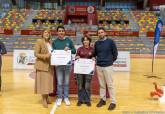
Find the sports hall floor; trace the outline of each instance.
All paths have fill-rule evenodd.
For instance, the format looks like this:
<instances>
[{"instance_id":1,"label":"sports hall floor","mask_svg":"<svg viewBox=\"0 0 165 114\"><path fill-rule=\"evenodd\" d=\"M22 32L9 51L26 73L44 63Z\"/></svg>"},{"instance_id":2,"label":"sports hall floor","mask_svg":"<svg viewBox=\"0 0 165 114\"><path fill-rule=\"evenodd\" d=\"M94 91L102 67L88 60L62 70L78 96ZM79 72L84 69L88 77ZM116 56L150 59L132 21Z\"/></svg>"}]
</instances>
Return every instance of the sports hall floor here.
<instances>
[{"instance_id":1,"label":"sports hall floor","mask_svg":"<svg viewBox=\"0 0 165 114\"><path fill-rule=\"evenodd\" d=\"M165 59L161 58L157 58L155 61L154 74L162 78L163 79L146 78L145 74L150 74L151 70L151 66L152 58L131 58L131 68L130 72L114 72L114 81L116 89L117 103L117 108L113 111L108 111L107 109L110 101L107 102L107 105L101 108L96 108L96 105L99 100L99 96L92 95L92 106L88 108L85 104L80 107L76 107L77 99L76 95L71 95L71 106L67 106L63 103L61 107L56 108L54 114L165 114L165 104L160 104L158 99L151 99L149 92L155 89L152 83L154 81L161 85L165 85ZM12 67L13 56L3 56L3 63L2 76L3 84L2 91L0 97L0 114L49 114L54 104L55 98L51 98L52 104L50 104L48 108L43 108L41 103L41 99L40 95L34 94L34 80L28 76L30 70L13 70Z\"/></svg>"}]
</instances>

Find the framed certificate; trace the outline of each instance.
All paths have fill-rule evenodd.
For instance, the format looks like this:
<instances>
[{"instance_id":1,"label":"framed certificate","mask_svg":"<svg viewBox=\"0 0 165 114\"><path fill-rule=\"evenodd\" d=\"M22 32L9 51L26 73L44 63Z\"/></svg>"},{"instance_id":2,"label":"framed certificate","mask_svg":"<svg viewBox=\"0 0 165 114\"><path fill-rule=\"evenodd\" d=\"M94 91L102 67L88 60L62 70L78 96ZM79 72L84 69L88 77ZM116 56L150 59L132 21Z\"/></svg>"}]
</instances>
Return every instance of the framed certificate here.
<instances>
[{"instance_id":1,"label":"framed certificate","mask_svg":"<svg viewBox=\"0 0 165 114\"><path fill-rule=\"evenodd\" d=\"M77 59L74 63L74 73L79 74L84 74L93 75L94 74L95 66L95 61L94 61L91 59Z\"/></svg>"},{"instance_id":2,"label":"framed certificate","mask_svg":"<svg viewBox=\"0 0 165 114\"><path fill-rule=\"evenodd\" d=\"M51 55L51 65L71 65L71 50L66 51L64 50L54 50Z\"/></svg>"}]
</instances>

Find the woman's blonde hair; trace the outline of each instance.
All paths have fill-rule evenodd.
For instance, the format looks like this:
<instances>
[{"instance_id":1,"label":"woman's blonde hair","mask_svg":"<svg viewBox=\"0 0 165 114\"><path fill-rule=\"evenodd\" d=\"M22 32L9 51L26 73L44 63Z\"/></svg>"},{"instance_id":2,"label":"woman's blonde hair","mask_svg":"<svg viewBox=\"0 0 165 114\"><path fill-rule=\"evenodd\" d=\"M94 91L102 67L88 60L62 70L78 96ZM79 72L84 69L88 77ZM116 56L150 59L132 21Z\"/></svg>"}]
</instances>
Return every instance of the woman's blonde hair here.
<instances>
[{"instance_id":1,"label":"woman's blonde hair","mask_svg":"<svg viewBox=\"0 0 165 114\"><path fill-rule=\"evenodd\" d=\"M52 39L51 31L49 29L45 29L44 31L43 29L42 35L41 35L43 39L43 35L46 30L49 34L49 38Z\"/></svg>"}]
</instances>

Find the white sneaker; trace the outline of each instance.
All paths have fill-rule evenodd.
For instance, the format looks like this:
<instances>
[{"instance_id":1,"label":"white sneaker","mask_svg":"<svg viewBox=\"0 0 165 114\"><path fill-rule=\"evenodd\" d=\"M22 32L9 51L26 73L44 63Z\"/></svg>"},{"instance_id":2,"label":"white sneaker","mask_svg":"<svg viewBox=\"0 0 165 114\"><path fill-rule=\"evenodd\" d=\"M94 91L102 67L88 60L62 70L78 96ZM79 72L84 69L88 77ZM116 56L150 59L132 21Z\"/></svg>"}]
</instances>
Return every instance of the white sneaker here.
<instances>
[{"instance_id":1,"label":"white sneaker","mask_svg":"<svg viewBox=\"0 0 165 114\"><path fill-rule=\"evenodd\" d=\"M64 100L67 106L69 106L71 104L68 98L64 98Z\"/></svg>"},{"instance_id":2,"label":"white sneaker","mask_svg":"<svg viewBox=\"0 0 165 114\"><path fill-rule=\"evenodd\" d=\"M60 106L62 102L62 98L58 98L56 101L57 106Z\"/></svg>"}]
</instances>

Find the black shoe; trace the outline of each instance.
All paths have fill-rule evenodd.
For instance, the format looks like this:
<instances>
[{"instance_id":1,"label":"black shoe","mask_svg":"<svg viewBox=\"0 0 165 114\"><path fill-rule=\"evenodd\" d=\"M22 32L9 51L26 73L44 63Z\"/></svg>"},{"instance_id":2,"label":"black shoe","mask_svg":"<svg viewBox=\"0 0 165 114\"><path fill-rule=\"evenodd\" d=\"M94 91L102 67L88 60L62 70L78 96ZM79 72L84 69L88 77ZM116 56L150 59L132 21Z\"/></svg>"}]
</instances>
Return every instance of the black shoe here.
<instances>
[{"instance_id":1,"label":"black shoe","mask_svg":"<svg viewBox=\"0 0 165 114\"><path fill-rule=\"evenodd\" d=\"M91 106L91 102L86 102L86 104L89 108Z\"/></svg>"},{"instance_id":2,"label":"black shoe","mask_svg":"<svg viewBox=\"0 0 165 114\"><path fill-rule=\"evenodd\" d=\"M112 103L111 103L108 108L108 110L114 110L116 108L116 104Z\"/></svg>"},{"instance_id":3,"label":"black shoe","mask_svg":"<svg viewBox=\"0 0 165 114\"><path fill-rule=\"evenodd\" d=\"M97 107L103 107L101 106L106 105L106 100L105 102L102 98L96 106Z\"/></svg>"},{"instance_id":4,"label":"black shoe","mask_svg":"<svg viewBox=\"0 0 165 114\"><path fill-rule=\"evenodd\" d=\"M81 106L82 102L80 101L78 101L77 104L77 106Z\"/></svg>"}]
</instances>

